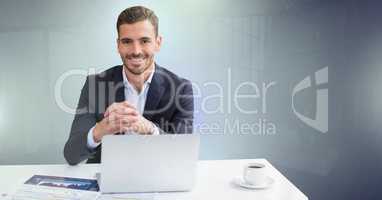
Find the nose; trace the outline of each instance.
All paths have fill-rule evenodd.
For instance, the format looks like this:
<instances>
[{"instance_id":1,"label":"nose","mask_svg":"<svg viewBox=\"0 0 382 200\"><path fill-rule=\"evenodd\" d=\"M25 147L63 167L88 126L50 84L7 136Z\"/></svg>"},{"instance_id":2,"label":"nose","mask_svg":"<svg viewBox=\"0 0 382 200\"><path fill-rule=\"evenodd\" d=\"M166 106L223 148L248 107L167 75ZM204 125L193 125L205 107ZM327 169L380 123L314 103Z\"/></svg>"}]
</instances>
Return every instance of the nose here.
<instances>
[{"instance_id":1,"label":"nose","mask_svg":"<svg viewBox=\"0 0 382 200\"><path fill-rule=\"evenodd\" d=\"M137 55L142 53L142 48L139 42L134 42L132 46L132 54Z\"/></svg>"}]
</instances>

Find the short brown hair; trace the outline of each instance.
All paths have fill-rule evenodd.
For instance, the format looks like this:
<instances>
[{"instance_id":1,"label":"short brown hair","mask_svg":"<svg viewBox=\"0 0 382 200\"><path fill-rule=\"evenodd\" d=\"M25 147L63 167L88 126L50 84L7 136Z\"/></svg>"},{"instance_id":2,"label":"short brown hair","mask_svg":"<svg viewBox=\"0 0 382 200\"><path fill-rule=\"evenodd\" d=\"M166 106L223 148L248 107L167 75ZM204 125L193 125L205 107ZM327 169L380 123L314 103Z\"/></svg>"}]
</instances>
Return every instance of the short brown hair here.
<instances>
[{"instance_id":1,"label":"short brown hair","mask_svg":"<svg viewBox=\"0 0 382 200\"><path fill-rule=\"evenodd\" d=\"M158 33L158 18L153 11L145 7L141 6L133 6L135 7L130 7L121 12L119 16L118 15L117 26L117 30L119 34L119 27L124 24L131 24L142 21L147 20L149 20L154 27L155 33L157 37Z\"/></svg>"}]
</instances>

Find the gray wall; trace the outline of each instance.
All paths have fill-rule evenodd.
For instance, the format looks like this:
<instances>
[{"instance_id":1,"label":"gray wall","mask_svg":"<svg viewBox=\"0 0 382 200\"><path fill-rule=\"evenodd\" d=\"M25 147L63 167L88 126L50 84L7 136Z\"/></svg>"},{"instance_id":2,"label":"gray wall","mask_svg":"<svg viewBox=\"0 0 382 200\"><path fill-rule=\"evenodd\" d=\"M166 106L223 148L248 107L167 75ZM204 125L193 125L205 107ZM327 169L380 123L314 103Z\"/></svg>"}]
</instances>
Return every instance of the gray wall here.
<instances>
[{"instance_id":1,"label":"gray wall","mask_svg":"<svg viewBox=\"0 0 382 200\"><path fill-rule=\"evenodd\" d=\"M68 107L75 108L86 74L100 71L121 63L115 44L115 20L120 11L132 5L145 5L156 11L160 20L160 32L164 37L163 47L157 57L157 62L180 75L193 81L196 94L196 131L202 136L201 159L267 158L312 199L380 199L382 195L379 188L382 184L382 157L380 117L382 113L382 69L381 65L382 39L379 9L382 5L377 1L284 0L276 1L183 1L89 1L8 0L0 2L0 164L31 164L64 163L62 152L64 143L68 136L73 115L64 110L57 98L57 94ZM295 108L300 113L313 119L317 111L315 89L328 88L328 131L323 133L305 124L293 113L291 98L294 86L309 75L315 83L314 73L326 67L328 71L328 84L304 90L295 96ZM259 95L235 100L235 89L241 94ZM76 73L68 78L56 89L58 82L66 73ZM274 84L265 91L262 84ZM241 126L240 130L232 128L236 122ZM266 131L259 131L259 121L263 127ZM248 114L241 110L258 112ZM247 125L255 128L249 130Z\"/></svg>"}]
</instances>

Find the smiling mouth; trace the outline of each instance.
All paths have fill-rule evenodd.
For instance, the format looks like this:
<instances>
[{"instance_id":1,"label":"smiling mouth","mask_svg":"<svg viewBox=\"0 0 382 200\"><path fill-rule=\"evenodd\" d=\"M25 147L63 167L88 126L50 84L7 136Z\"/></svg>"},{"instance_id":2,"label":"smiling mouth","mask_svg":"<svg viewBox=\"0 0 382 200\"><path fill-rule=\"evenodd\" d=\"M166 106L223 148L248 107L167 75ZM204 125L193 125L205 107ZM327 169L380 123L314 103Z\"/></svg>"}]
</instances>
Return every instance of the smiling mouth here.
<instances>
[{"instance_id":1,"label":"smiling mouth","mask_svg":"<svg viewBox=\"0 0 382 200\"><path fill-rule=\"evenodd\" d=\"M127 60L129 61L129 62L134 65L139 65L143 63L144 61L144 59L142 58L131 58Z\"/></svg>"}]
</instances>

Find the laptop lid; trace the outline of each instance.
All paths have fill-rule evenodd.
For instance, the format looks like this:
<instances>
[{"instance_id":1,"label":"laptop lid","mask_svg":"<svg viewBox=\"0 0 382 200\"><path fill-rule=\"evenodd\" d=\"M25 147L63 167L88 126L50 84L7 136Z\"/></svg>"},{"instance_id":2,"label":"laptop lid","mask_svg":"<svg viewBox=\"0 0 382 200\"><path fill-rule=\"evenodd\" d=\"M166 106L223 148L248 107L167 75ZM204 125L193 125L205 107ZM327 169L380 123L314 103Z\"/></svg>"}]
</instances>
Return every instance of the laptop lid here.
<instances>
[{"instance_id":1,"label":"laptop lid","mask_svg":"<svg viewBox=\"0 0 382 200\"><path fill-rule=\"evenodd\" d=\"M100 185L100 189L102 193L146 192L183 191L191 190L194 184L195 174L199 151L199 144L200 142L199 135L193 134L176 134L172 135L168 134L166 135L152 135L148 136L142 135L109 135L104 137L102 141L102 147Z\"/></svg>"}]
</instances>

